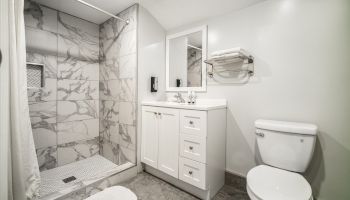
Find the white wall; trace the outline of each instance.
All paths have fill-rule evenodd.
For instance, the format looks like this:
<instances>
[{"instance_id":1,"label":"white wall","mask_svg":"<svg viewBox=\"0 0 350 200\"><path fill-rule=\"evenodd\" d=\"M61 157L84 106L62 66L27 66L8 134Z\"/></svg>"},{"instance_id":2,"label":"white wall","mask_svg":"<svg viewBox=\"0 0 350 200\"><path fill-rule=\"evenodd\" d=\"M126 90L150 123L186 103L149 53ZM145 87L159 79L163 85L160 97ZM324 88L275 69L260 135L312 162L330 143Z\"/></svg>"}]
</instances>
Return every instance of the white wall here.
<instances>
[{"instance_id":1,"label":"white wall","mask_svg":"<svg viewBox=\"0 0 350 200\"><path fill-rule=\"evenodd\" d=\"M226 98L228 102L227 155L227 170L237 174L245 176L250 169L259 163L254 134L254 121L260 118L309 122L317 124L320 130L314 158L306 175L313 188L314 195L319 199L332 199L343 200L350 199L350 103L350 1L346 0L269 0L240 11L169 31L169 34L202 24L208 24L208 52L239 46L244 48L255 56L255 76L248 84L240 85L209 85L206 93L199 94L201 98Z\"/></svg>"},{"instance_id":2,"label":"white wall","mask_svg":"<svg viewBox=\"0 0 350 200\"><path fill-rule=\"evenodd\" d=\"M165 31L162 27L153 17L150 13L141 6L139 6L138 37L138 100L137 141L138 148L137 157L137 163L140 164L141 136L141 102L144 100L159 100L164 98L165 86ZM150 93L150 77L154 76L158 77L158 93Z\"/></svg>"}]
</instances>

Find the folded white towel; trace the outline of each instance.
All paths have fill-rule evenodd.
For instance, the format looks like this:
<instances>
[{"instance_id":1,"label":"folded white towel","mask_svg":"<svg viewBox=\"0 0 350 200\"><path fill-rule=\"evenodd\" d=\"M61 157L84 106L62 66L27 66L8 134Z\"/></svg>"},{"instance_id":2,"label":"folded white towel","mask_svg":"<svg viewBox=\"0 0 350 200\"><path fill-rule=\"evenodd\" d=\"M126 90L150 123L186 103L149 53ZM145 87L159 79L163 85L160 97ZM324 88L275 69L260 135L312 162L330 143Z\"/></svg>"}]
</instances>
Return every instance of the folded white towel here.
<instances>
[{"instance_id":1,"label":"folded white towel","mask_svg":"<svg viewBox=\"0 0 350 200\"><path fill-rule=\"evenodd\" d=\"M210 54L213 56L217 56L225 54L238 52L243 48L239 47L235 47L237 48L232 48L228 49L215 51Z\"/></svg>"},{"instance_id":2,"label":"folded white towel","mask_svg":"<svg viewBox=\"0 0 350 200\"><path fill-rule=\"evenodd\" d=\"M213 57L225 55L229 54L238 53L242 54L246 56L249 56L248 52L247 52L243 49L241 47L237 47L235 48L231 48L229 49L216 51L211 53L211 57Z\"/></svg>"},{"instance_id":3,"label":"folded white towel","mask_svg":"<svg viewBox=\"0 0 350 200\"><path fill-rule=\"evenodd\" d=\"M229 53L220 55L212 56L211 59L216 60L226 59L235 58L239 56L240 54L237 52L233 53Z\"/></svg>"}]
</instances>

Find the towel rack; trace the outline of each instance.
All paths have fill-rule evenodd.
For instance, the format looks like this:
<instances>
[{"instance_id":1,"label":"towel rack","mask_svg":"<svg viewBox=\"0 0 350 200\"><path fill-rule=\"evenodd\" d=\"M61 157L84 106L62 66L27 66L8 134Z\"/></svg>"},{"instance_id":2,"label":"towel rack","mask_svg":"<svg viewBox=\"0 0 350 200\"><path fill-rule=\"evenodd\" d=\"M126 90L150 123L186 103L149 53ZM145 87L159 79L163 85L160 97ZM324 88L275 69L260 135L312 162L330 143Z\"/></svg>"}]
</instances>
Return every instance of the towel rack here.
<instances>
[{"instance_id":1,"label":"towel rack","mask_svg":"<svg viewBox=\"0 0 350 200\"><path fill-rule=\"evenodd\" d=\"M214 73L220 73L220 71L219 70L215 70L215 67L220 66L225 66L225 68L229 68L221 71L221 72L228 71L240 73L244 72L248 74L249 76L253 76L254 74L254 57L250 55L248 55L238 52L236 56L226 56L228 57L223 56L219 56L210 58L206 60L204 60L205 63L210 65L212 70L208 70L208 76L213 79ZM240 62L244 62L244 64L248 64L248 65L247 69L233 69L232 65Z\"/></svg>"}]
</instances>

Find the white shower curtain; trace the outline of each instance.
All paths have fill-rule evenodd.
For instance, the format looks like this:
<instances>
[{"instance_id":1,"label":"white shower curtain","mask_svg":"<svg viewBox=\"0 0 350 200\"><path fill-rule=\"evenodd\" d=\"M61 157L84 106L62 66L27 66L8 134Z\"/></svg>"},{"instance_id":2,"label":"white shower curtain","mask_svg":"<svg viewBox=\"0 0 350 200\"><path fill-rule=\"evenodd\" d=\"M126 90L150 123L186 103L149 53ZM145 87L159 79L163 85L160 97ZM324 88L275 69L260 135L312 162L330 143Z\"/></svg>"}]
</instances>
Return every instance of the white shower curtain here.
<instances>
[{"instance_id":1,"label":"white shower curtain","mask_svg":"<svg viewBox=\"0 0 350 200\"><path fill-rule=\"evenodd\" d=\"M25 31L23 10L24 4L24 0L4 0L8 1L9 51L9 81L10 115L9 152L9 169L10 169L8 181L9 181L9 200L16 200L35 199L39 196L40 174L35 149L30 121L29 112L27 92L26 63L25 36Z\"/></svg>"}]
</instances>

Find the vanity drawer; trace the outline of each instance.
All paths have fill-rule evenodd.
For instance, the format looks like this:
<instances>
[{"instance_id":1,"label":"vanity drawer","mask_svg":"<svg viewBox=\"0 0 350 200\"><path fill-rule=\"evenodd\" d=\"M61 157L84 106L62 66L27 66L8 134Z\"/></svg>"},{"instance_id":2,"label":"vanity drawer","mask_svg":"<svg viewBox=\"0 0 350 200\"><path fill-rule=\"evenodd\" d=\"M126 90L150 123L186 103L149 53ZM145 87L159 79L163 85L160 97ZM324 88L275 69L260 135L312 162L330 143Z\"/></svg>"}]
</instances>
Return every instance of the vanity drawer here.
<instances>
[{"instance_id":1,"label":"vanity drawer","mask_svg":"<svg viewBox=\"0 0 350 200\"><path fill-rule=\"evenodd\" d=\"M202 189L206 191L206 166L205 164L190 160L190 159L180 157L179 160L179 179L185 182Z\"/></svg>"},{"instance_id":2,"label":"vanity drawer","mask_svg":"<svg viewBox=\"0 0 350 200\"><path fill-rule=\"evenodd\" d=\"M184 134L180 134L180 155L187 158L194 160L199 162L206 163L206 137L202 137L194 135Z\"/></svg>"},{"instance_id":3,"label":"vanity drawer","mask_svg":"<svg viewBox=\"0 0 350 200\"><path fill-rule=\"evenodd\" d=\"M206 120L207 115L206 111L183 110L182 110L180 112L180 129L181 133L185 133L190 134L201 136L206 136L206 134L207 118Z\"/></svg>"}]
</instances>

